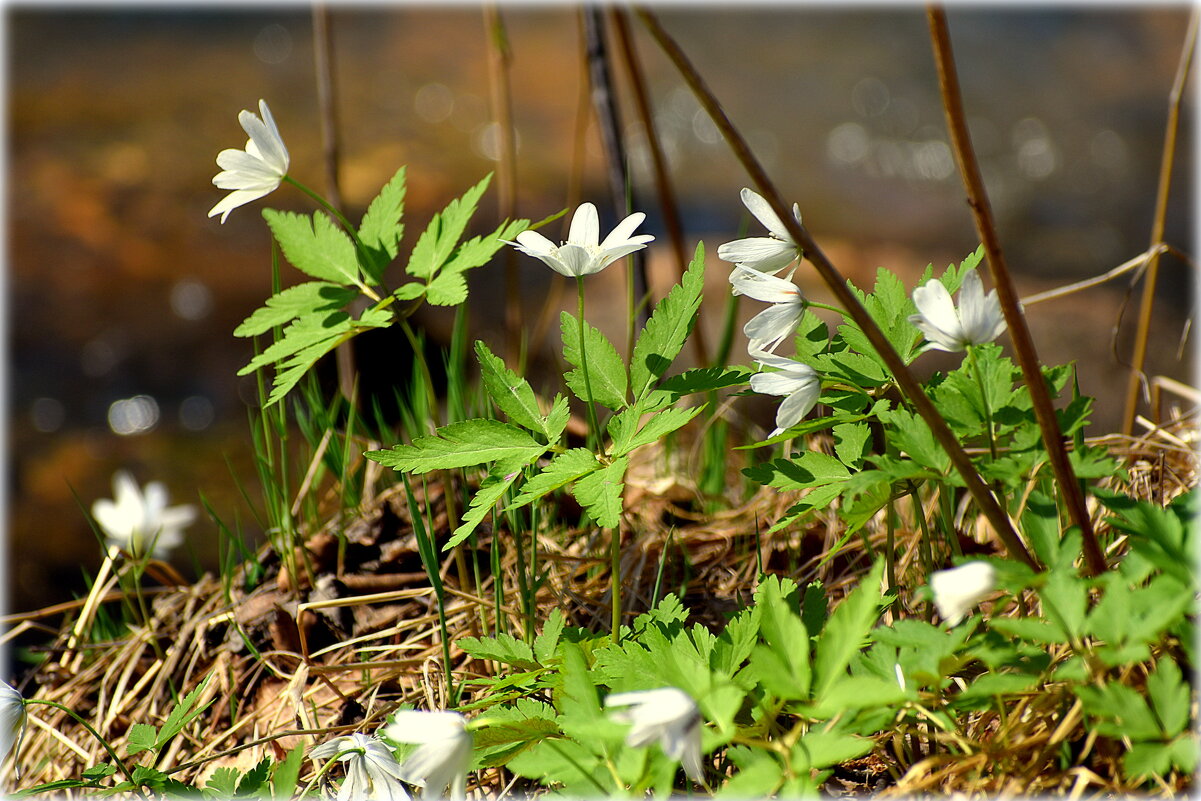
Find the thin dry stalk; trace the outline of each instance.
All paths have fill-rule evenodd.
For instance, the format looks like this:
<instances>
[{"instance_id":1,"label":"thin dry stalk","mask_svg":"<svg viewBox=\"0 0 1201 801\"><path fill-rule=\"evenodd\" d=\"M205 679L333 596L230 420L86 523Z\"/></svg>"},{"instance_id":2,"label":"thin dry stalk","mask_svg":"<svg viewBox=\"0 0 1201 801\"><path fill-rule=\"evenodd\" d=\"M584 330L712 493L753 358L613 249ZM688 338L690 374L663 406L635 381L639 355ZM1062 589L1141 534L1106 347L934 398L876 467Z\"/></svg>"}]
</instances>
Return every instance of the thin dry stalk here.
<instances>
[{"instance_id":1,"label":"thin dry stalk","mask_svg":"<svg viewBox=\"0 0 1201 801\"><path fill-rule=\"evenodd\" d=\"M1086 507L1083 493L1070 462L1051 398L1042 374L1041 365L1008 269L993 218L991 206L967 126L960 87L944 9L940 6L929 5L927 12L943 104L955 156L964 182L970 208L987 257L993 280L1016 354L1057 483L1072 522L1081 529L1083 550L1088 573L1099 574L1108 569Z\"/></svg>"},{"instance_id":2,"label":"thin dry stalk","mask_svg":"<svg viewBox=\"0 0 1201 801\"><path fill-rule=\"evenodd\" d=\"M637 13L660 46L677 68L767 202L784 225L791 239L804 253L840 304L865 334L896 380L902 391L925 421L963 479L967 488L1011 556L1037 570L1039 567L1022 542L1012 523L976 470L970 458L909 369L865 308L848 288L843 276L824 254L808 231L792 215L772 182L709 88L676 42L666 32L652 13L640 7Z\"/></svg>"},{"instance_id":3,"label":"thin dry stalk","mask_svg":"<svg viewBox=\"0 0 1201 801\"><path fill-rule=\"evenodd\" d=\"M1198 9L1194 8L1191 14L1177 70L1169 98L1168 117L1161 160L1155 212L1150 239L1152 248L1163 240L1175 154L1181 104L1195 48L1198 29ZM1153 254L1149 260L1144 274L1143 291L1123 415L1122 433L1131 434L1137 408L1149 338L1158 274L1158 254Z\"/></svg>"}]
</instances>

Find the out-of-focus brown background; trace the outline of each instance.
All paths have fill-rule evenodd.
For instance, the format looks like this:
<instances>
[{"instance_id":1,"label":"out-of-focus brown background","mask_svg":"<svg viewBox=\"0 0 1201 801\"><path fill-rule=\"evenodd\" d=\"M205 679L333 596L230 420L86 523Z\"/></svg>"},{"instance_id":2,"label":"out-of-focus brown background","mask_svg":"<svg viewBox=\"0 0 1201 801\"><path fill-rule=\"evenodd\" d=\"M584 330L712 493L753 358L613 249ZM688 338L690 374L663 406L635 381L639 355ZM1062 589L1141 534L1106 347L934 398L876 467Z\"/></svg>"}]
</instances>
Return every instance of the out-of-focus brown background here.
<instances>
[{"instance_id":1,"label":"out-of-focus brown background","mask_svg":"<svg viewBox=\"0 0 1201 801\"><path fill-rule=\"evenodd\" d=\"M111 494L110 476L118 467L169 484L173 501L198 504L201 492L229 523L256 533L229 469L254 493L246 408L253 384L233 377L251 348L230 333L269 294L269 242L262 207L308 209L305 200L288 187L232 214L224 226L204 215L223 194L211 186L216 152L245 143L236 112L267 98L291 152L294 176L323 188L310 13L302 8L165 8L8 9L9 464L10 609L29 609L83 592L82 569L94 573L102 554L80 508ZM662 21L681 43L834 262L861 282L885 265L911 281L929 261L940 267L974 249L977 242L948 146L922 9L802 7L731 11L713 7L661 9ZM1146 248L1169 93L1184 35L1187 7L952 10L950 22L973 132L1010 260L1025 294L1104 272ZM341 7L332 8L344 199L353 219L397 166L409 165L409 244L433 212L496 166L496 135L488 102L487 41L481 11L468 7ZM581 80L579 16L571 7L501 8L512 48L520 215L538 219L566 206ZM679 78L635 25L636 37L690 240L703 238L711 254L744 223L737 192L746 179ZM1100 400L1093 434L1115 427L1126 374L1109 354L1109 337L1127 284L1119 283L1030 309L1030 321L1045 362L1080 361L1082 388ZM1166 260L1150 370L1189 378L1176 349L1193 294L1178 263ZM1167 238L1184 249L1192 244L1192 101L1187 102ZM640 207L651 210L652 268L669 281L669 248L656 211L642 131L624 106ZM174 560L184 572L214 564L216 527L202 519ZM582 194L607 209L599 140L593 125L585 141ZM520 261L531 316L555 277L538 262ZM712 298L701 312L707 326L718 325L726 264L710 259ZM474 336L502 337L499 303L479 303ZM613 322L620 307L603 308L607 282L621 281L613 270L598 277L589 314ZM472 287L499 293L498 266L479 270ZM495 226L494 194L480 208L481 228ZM824 291L800 271L799 277L818 300ZM386 355L366 367L387 376ZM432 330L444 329L449 316L427 318Z\"/></svg>"}]
</instances>

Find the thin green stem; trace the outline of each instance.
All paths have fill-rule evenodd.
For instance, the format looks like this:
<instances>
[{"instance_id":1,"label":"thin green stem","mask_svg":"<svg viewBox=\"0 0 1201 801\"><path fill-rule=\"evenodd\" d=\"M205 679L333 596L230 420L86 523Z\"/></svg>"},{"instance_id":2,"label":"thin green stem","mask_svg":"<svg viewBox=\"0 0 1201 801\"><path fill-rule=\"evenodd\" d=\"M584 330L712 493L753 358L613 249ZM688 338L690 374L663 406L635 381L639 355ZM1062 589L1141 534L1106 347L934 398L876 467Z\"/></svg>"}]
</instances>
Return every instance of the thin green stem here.
<instances>
[{"instance_id":1,"label":"thin green stem","mask_svg":"<svg viewBox=\"0 0 1201 801\"><path fill-rule=\"evenodd\" d=\"M610 549L611 569L611 580L612 584L611 593L612 626L611 635L612 641L616 646L620 641L620 630L622 615L620 563L620 524L611 530L611 545Z\"/></svg>"},{"instance_id":2,"label":"thin green stem","mask_svg":"<svg viewBox=\"0 0 1201 801\"><path fill-rule=\"evenodd\" d=\"M138 784L134 779L130 771L111 746L92 725L71 709L57 702L44 699L27 699L23 701L24 706L37 705L45 705L59 710L69 715L87 730L104 748L108 753L117 767L125 776L128 781L136 787Z\"/></svg>"},{"instance_id":3,"label":"thin green stem","mask_svg":"<svg viewBox=\"0 0 1201 801\"><path fill-rule=\"evenodd\" d=\"M844 309L842 308L813 301L806 300L804 304L808 307L818 308L834 312L847 319L854 319L852 315Z\"/></svg>"},{"instance_id":4,"label":"thin green stem","mask_svg":"<svg viewBox=\"0 0 1201 801\"><path fill-rule=\"evenodd\" d=\"M589 447L598 451L602 448L603 439L598 425L590 379L586 349L584 312L585 306L583 276L577 276L577 320L578 326L581 369L584 378L585 392L587 396L585 404L588 412L590 429L590 438Z\"/></svg>"},{"instance_id":5,"label":"thin green stem","mask_svg":"<svg viewBox=\"0 0 1201 801\"><path fill-rule=\"evenodd\" d=\"M985 419L990 455L991 459L995 462L998 456L997 452L992 414L987 391L984 380L982 371L980 367L975 347L968 345L966 349L969 363L981 393L981 398Z\"/></svg>"}]
</instances>

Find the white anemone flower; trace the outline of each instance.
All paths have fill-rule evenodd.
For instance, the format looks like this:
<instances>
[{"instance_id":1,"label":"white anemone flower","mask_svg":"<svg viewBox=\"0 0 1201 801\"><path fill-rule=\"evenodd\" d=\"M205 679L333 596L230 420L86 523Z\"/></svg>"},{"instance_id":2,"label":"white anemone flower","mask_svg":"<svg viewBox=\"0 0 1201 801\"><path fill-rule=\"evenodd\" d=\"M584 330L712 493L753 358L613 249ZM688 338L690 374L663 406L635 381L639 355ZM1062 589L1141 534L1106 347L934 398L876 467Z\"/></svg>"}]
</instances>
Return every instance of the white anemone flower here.
<instances>
[{"instance_id":1,"label":"white anemone flower","mask_svg":"<svg viewBox=\"0 0 1201 801\"><path fill-rule=\"evenodd\" d=\"M742 329L749 340L748 351L773 353L780 343L795 332L804 312L805 300L799 287L793 282L760 272L739 264L730 275L730 281L736 293L773 304L753 318Z\"/></svg>"},{"instance_id":2,"label":"white anemone flower","mask_svg":"<svg viewBox=\"0 0 1201 801\"><path fill-rule=\"evenodd\" d=\"M612 714L615 720L633 724L625 740L626 746L643 747L657 740L666 756L681 763L687 775L697 783L704 783L704 773L701 761L701 739L702 717L694 700L685 692L674 687L611 694L604 700L605 707L626 707Z\"/></svg>"},{"instance_id":3,"label":"white anemone flower","mask_svg":"<svg viewBox=\"0 0 1201 801\"><path fill-rule=\"evenodd\" d=\"M431 711L403 710L394 714L392 720L383 730L384 736L396 742L419 744L402 765L400 775L404 781L424 788L423 798L443 797L449 786L449 798L453 801L463 801L466 797L466 776L471 760L473 745L472 734L466 730L467 721L461 714L448 711Z\"/></svg>"},{"instance_id":4,"label":"white anemone flower","mask_svg":"<svg viewBox=\"0 0 1201 801\"><path fill-rule=\"evenodd\" d=\"M761 365L776 368L777 372L761 372L751 376L750 383L752 390L759 393L786 397L777 411L776 427L768 437L773 437L797 424L816 404L820 394L821 386L820 376L813 368L789 358L777 356L769 353L753 353L752 357Z\"/></svg>"},{"instance_id":5,"label":"white anemone flower","mask_svg":"<svg viewBox=\"0 0 1201 801\"><path fill-rule=\"evenodd\" d=\"M142 491L128 472L121 470L113 475L114 500L98 499L92 506L93 517L107 536L109 545L116 545L136 556L150 553L156 558L161 558L183 542L183 530L195 520L196 510L190 505L168 507L168 494L162 482L150 482Z\"/></svg>"},{"instance_id":6,"label":"white anemone flower","mask_svg":"<svg viewBox=\"0 0 1201 801\"><path fill-rule=\"evenodd\" d=\"M337 737L313 748L309 754L312 759L335 757L346 765L346 776L339 789L337 796L338 801L360 801L367 798L388 801L410 801L410 796L401 781L400 766L392 752L382 740L360 733Z\"/></svg>"},{"instance_id":7,"label":"white anemone flower","mask_svg":"<svg viewBox=\"0 0 1201 801\"><path fill-rule=\"evenodd\" d=\"M972 561L950 569L935 572L930 576L929 585L933 593L934 603L940 615L949 625L954 626L966 617L971 608L989 595L995 588L996 575L993 566L987 562Z\"/></svg>"},{"instance_id":8,"label":"white anemone flower","mask_svg":"<svg viewBox=\"0 0 1201 801\"><path fill-rule=\"evenodd\" d=\"M265 196L277 188L289 169L290 158L275 122L265 101L259 100L260 116L243 109L239 114L239 121L249 138L244 150L228 149L221 151L215 159L222 171L213 178L213 182L219 189L233 190L209 211L208 217L219 215L223 224L232 210Z\"/></svg>"},{"instance_id":9,"label":"white anemone flower","mask_svg":"<svg viewBox=\"0 0 1201 801\"><path fill-rule=\"evenodd\" d=\"M20 692L5 682L0 681L0 763L4 760L20 739L27 721L27 714L24 700Z\"/></svg>"},{"instance_id":10,"label":"white anemone flower","mask_svg":"<svg viewBox=\"0 0 1201 801\"><path fill-rule=\"evenodd\" d=\"M599 219L596 207L591 203L583 203L576 211L572 219L567 242L558 246L537 231L524 231L516 236L516 242L508 242L522 252L539 259L559 273L568 277L579 277L599 272L615 261L645 247L655 237L646 234L631 236L645 218L645 214L636 211L620 222L604 240L599 242Z\"/></svg>"},{"instance_id":11,"label":"white anemone flower","mask_svg":"<svg viewBox=\"0 0 1201 801\"><path fill-rule=\"evenodd\" d=\"M740 191L743 205L769 230L770 236L745 238L720 245L717 252L719 258L754 270L773 275L785 268L799 257L799 249L779 217L763 197L747 187ZM794 203L793 212L798 224L801 219L799 207Z\"/></svg>"},{"instance_id":12,"label":"white anemone flower","mask_svg":"<svg viewBox=\"0 0 1201 801\"><path fill-rule=\"evenodd\" d=\"M981 279L974 268L964 275L959 292L959 309L955 307L949 292L940 280L932 280L914 290L913 298L919 313L909 317L909 321L919 328L929 343L929 348L952 352L964 351L967 346L990 342L1006 329L1006 324L995 289L985 295Z\"/></svg>"}]
</instances>

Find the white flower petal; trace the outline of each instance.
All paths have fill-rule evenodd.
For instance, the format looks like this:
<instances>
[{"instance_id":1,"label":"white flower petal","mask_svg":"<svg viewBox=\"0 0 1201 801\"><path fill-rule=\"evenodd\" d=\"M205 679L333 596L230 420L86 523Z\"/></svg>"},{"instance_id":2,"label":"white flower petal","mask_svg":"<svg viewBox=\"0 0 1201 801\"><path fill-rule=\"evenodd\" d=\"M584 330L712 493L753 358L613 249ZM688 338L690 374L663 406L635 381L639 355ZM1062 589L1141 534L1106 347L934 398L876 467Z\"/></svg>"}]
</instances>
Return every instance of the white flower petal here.
<instances>
[{"instance_id":1,"label":"white flower petal","mask_svg":"<svg viewBox=\"0 0 1201 801\"><path fill-rule=\"evenodd\" d=\"M557 246L543 235L535 231L528 230L520 233L516 236L517 245L518 249L530 255L538 257L553 253L557 250Z\"/></svg>"},{"instance_id":2,"label":"white flower petal","mask_svg":"<svg viewBox=\"0 0 1201 801\"><path fill-rule=\"evenodd\" d=\"M985 296L979 274L973 269L964 274L959 294L959 309L955 307L949 293L939 280L931 280L913 291L913 298L919 314L909 316L909 321L920 330L928 341L930 348L952 352L963 351L967 346L992 341L1005 329L1005 323L995 290Z\"/></svg>"},{"instance_id":3,"label":"white flower petal","mask_svg":"<svg viewBox=\"0 0 1201 801\"><path fill-rule=\"evenodd\" d=\"M776 421L776 429L770 436L775 436L794 426L816 405L820 392L820 383L815 380L801 385L781 403L777 411Z\"/></svg>"},{"instance_id":4,"label":"white flower petal","mask_svg":"<svg viewBox=\"0 0 1201 801\"><path fill-rule=\"evenodd\" d=\"M219 189L234 190L208 212L209 217L220 215L222 224L233 209L262 197L277 188L287 173L289 166L289 156L267 104L259 100L260 117L245 109L239 113L239 122L250 138L243 151L230 149L222 150L217 157L217 165L223 169L212 181Z\"/></svg>"},{"instance_id":5,"label":"white flower petal","mask_svg":"<svg viewBox=\"0 0 1201 801\"><path fill-rule=\"evenodd\" d=\"M743 188L740 194L743 204L775 237L792 245L792 239L779 217L763 197L749 188Z\"/></svg>"},{"instance_id":6,"label":"white flower petal","mask_svg":"<svg viewBox=\"0 0 1201 801\"><path fill-rule=\"evenodd\" d=\"M995 570L990 563L975 560L947 570L938 571L930 575L929 584L933 594L935 605L940 615L951 627L957 624L968 614L972 607L991 594L995 587L996 577Z\"/></svg>"},{"instance_id":7,"label":"white flower petal","mask_svg":"<svg viewBox=\"0 0 1201 801\"><path fill-rule=\"evenodd\" d=\"M593 247L597 246L599 239L599 217L596 207L589 201L579 206L573 217L569 232L568 242Z\"/></svg>"},{"instance_id":8,"label":"white flower petal","mask_svg":"<svg viewBox=\"0 0 1201 801\"><path fill-rule=\"evenodd\" d=\"M719 245L717 253L719 258L725 261L744 265L766 273L775 273L797 258L796 248L792 244L768 237L748 237Z\"/></svg>"},{"instance_id":9,"label":"white flower petal","mask_svg":"<svg viewBox=\"0 0 1201 801\"><path fill-rule=\"evenodd\" d=\"M594 204L584 203L577 210L572 220L568 241L558 247L538 233L527 231L517 236L517 249L541 260L557 272L568 277L579 277L599 272L615 261L646 246L654 237L647 234L632 236L633 231L646 217L639 211L628 216L599 245L599 218Z\"/></svg>"},{"instance_id":10,"label":"white flower petal","mask_svg":"<svg viewBox=\"0 0 1201 801\"><path fill-rule=\"evenodd\" d=\"M0 681L0 762L2 762L20 739L27 721L27 714L22 695L14 688L5 682Z\"/></svg>"},{"instance_id":11,"label":"white flower petal","mask_svg":"<svg viewBox=\"0 0 1201 801\"><path fill-rule=\"evenodd\" d=\"M630 239L633 232L645 219L646 215L641 212L634 212L620 222L600 244L600 248L603 252L609 248L624 245Z\"/></svg>"},{"instance_id":12,"label":"white flower petal","mask_svg":"<svg viewBox=\"0 0 1201 801\"><path fill-rule=\"evenodd\" d=\"M750 341L750 347L758 351L770 352L795 332L805 309L801 303L793 304L776 304L759 313L746 324L743 329L744 334Z\"/></svg>"}]
</instances>

